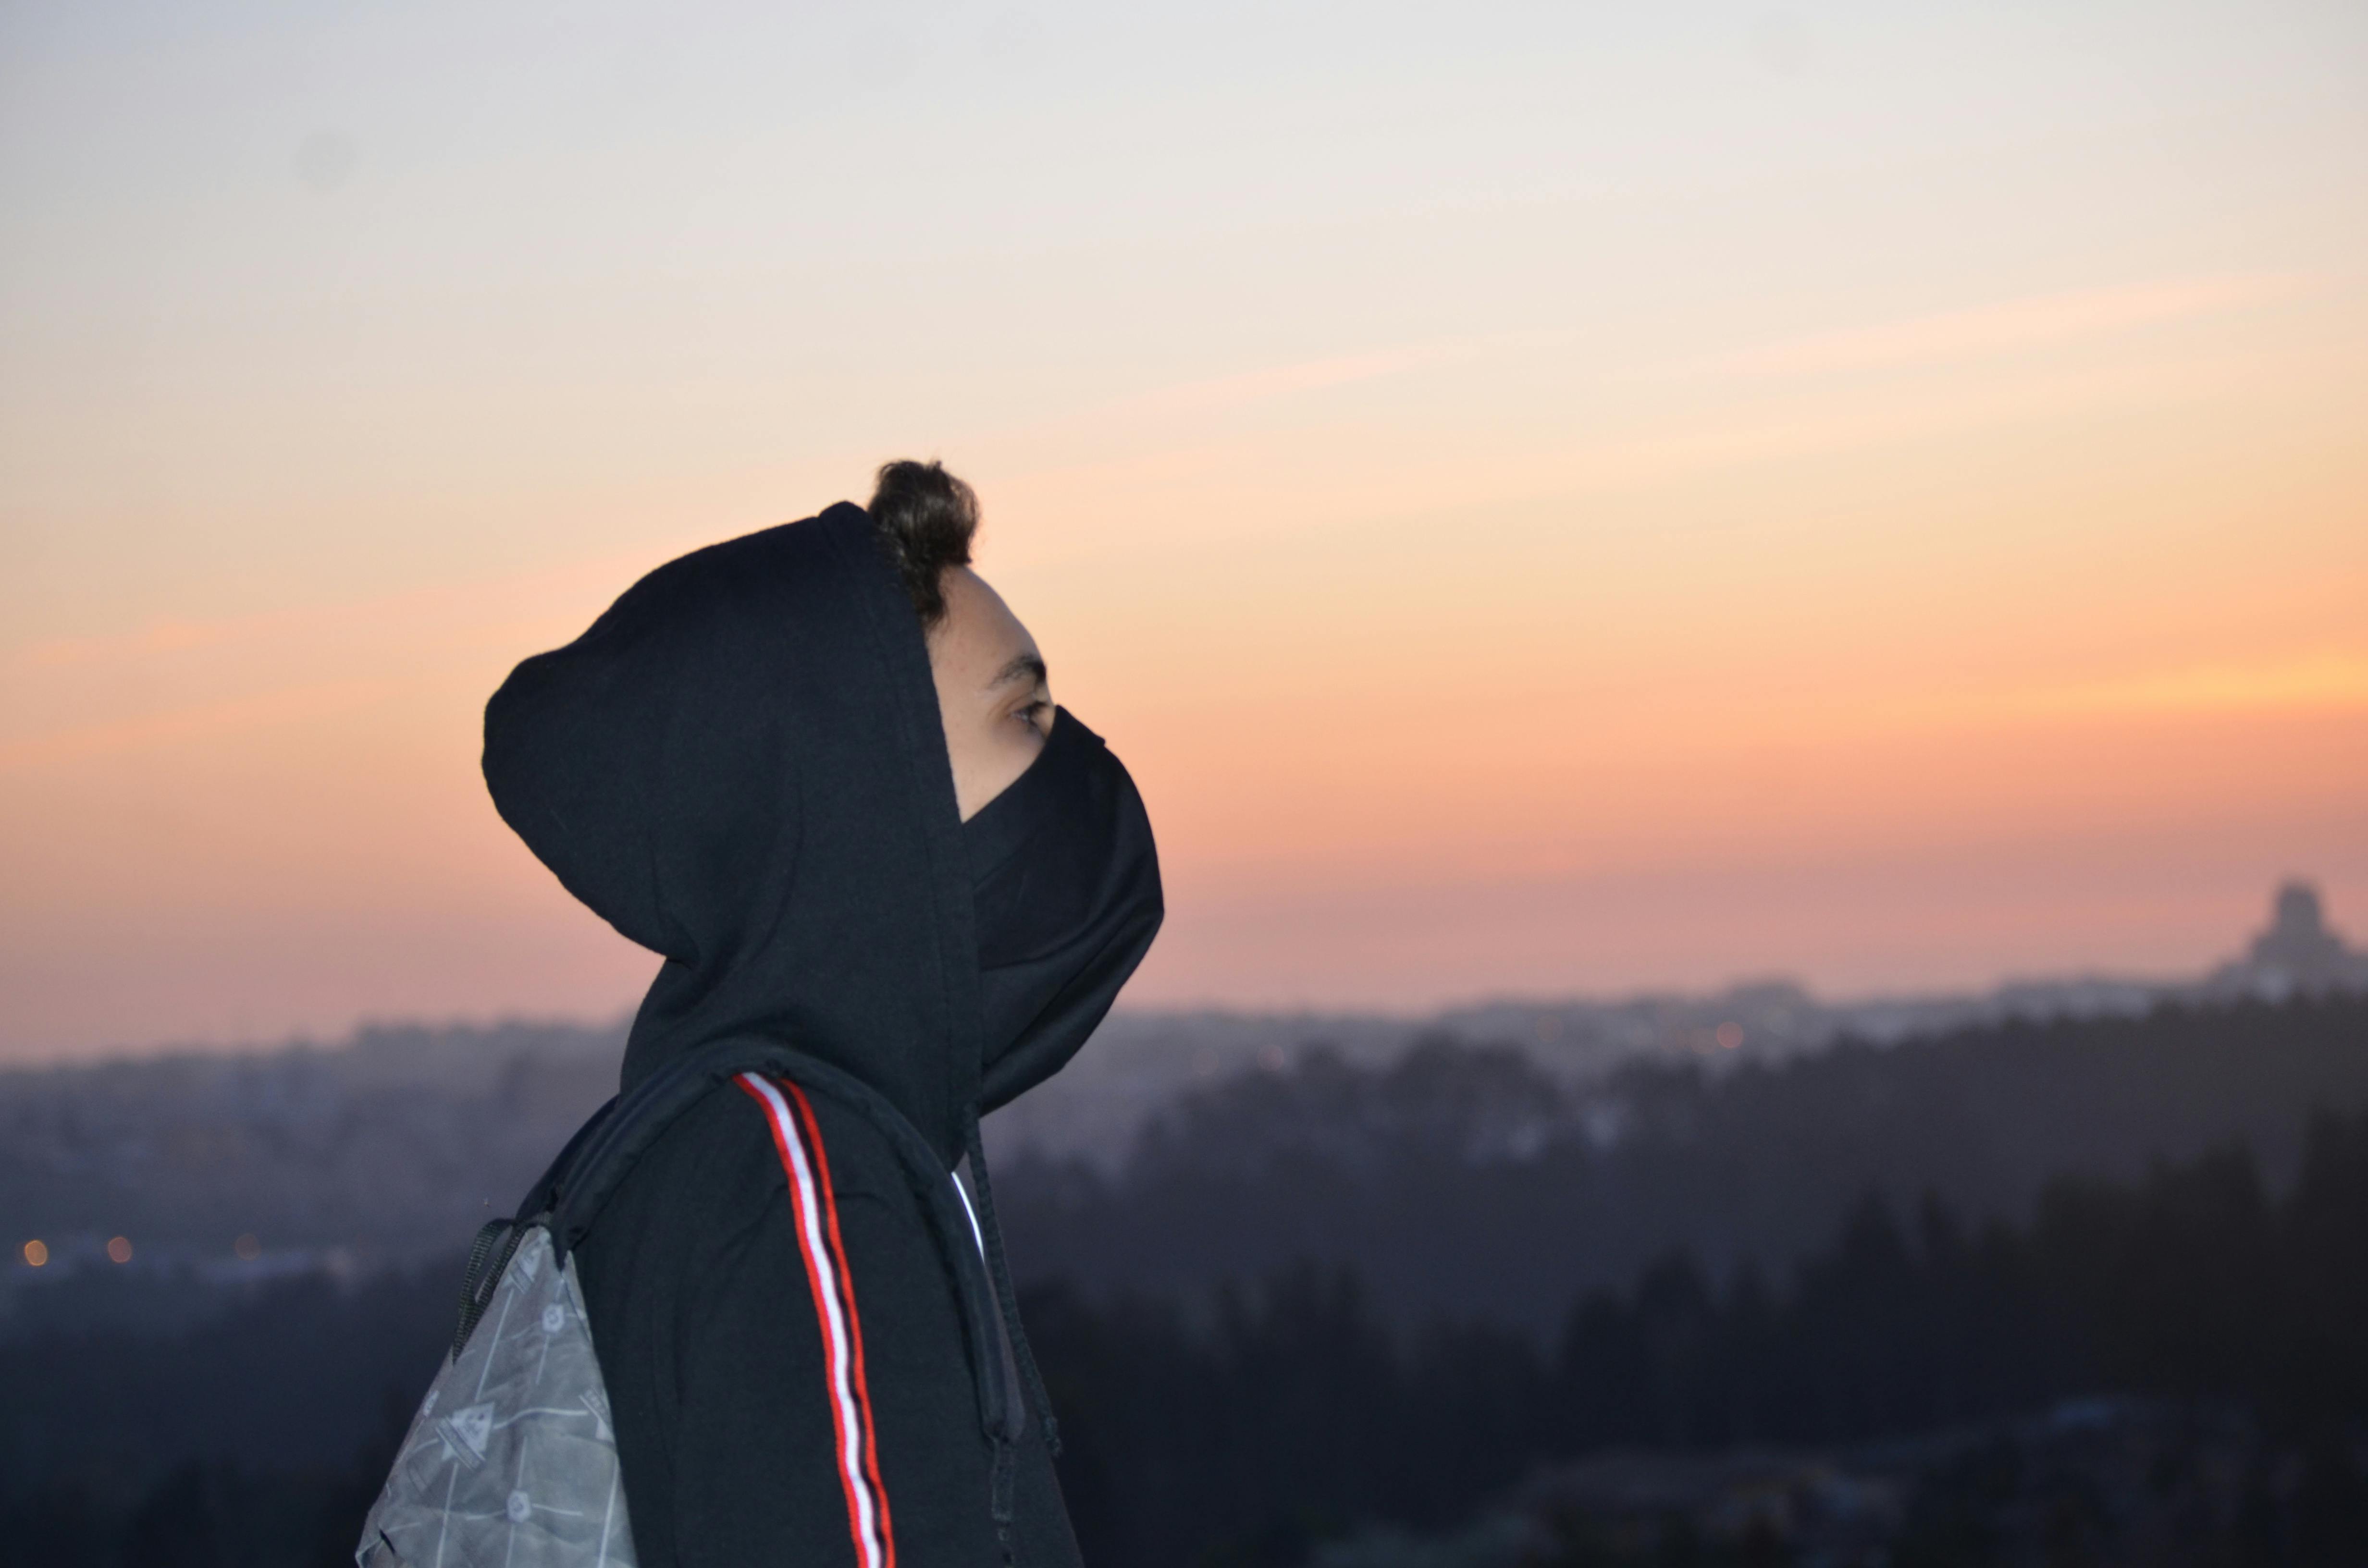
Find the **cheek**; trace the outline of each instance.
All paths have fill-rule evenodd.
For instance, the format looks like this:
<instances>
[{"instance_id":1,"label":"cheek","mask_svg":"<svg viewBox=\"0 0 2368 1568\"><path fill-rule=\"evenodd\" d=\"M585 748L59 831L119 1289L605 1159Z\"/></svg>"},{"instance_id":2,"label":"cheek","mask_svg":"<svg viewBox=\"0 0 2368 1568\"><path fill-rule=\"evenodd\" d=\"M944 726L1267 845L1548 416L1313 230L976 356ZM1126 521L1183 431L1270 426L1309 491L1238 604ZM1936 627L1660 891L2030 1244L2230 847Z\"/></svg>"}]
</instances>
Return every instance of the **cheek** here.
<instances>
[{"instance_id":1,"label":"cheek","mask_svg":"<svg viewBox=\"0 0 2368 1568\"><path fill-rule=\"evenodd\" d=\"M958 804L965 821L1006 790L1030 767L1045 743L1036 732L1007 713L973 711L958 714L941 710Z\"/></svg>"},{"instance_id":2,"label":"cheek","mask_svg":"<svg viewBox=\"0 0 2368 1568\"><path fill-rule=\"evenodd\" d=\"M1042 735L1029 726L1015 719L1006 719L996 726L994 743L998 772L1008 775L1002 781L1007 784L1025 772L1042 750L1045 743Z\"/></svg>"},{"instance_id":3,"label":"cheek","mask_svg":"<svg viewBox=\"0 0 2368 1568\"><path fill-rule=\"evenodd\" d=\"M976 799L973 810L995 799L1024 774L1042 749L1043 741L1021 723L1006 718L981 739L977 766L971 778Z\"/></svg>"}]
</instances>

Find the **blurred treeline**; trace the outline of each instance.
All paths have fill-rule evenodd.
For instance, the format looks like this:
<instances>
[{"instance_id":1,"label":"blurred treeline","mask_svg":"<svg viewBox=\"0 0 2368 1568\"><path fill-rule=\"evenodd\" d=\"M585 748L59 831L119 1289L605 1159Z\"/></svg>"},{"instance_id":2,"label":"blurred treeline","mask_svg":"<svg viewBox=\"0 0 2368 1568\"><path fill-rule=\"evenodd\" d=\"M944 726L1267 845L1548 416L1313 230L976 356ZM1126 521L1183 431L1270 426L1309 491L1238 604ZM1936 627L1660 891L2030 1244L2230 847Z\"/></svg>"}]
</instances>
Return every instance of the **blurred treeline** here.
<instances>
[{"instance_id":1,"label":"blurred treeline","mask_svg":"<svg viewBox=\"0 0 2368 1568\"><path fill-rule=\"evenodd\" d=\"M1379 1521L1422 1528L1458 1525L1542 1463L1610 1447L1714 1449L1744 1444L1832 1444L1963 1426L2107 1392L2240 1407L2260 1418L2270 1447L2317 1457L2275 1538L2294 1563L2359 1562L2368 1540L2368 1474L2356 1465L2368 1385L2368 1114L2316 1120L2292 1194L2273 1199L2245 1151L2221 1151L2128 1185L2078 1179L2049 1187L2031 1224L1967 1230L1936 1199L1906 1220L1873 1200L1780 1288L1749 1268L1717 1288L1682 1254L1574 1304L1550 1343L1507 1327L1440 1324L1395 1334L1353 1274L1304 1267L1220 1292L1205 1316L1142 1298L1098 1304L1069 1287L1032 1290L1025 1305L1063 1420L1064 1483L1088 1562L1106 1564L1298 1563L1323 1540ZM389 1449L448 1333L449 1293L424 1276L361 1292L287 1286L176 1342L65 1337L0 1351L0 1384L9 1391L10 1472L46 1471L0 1510L0 1540L21 1568L339 1562L348 1551ZM70 1437L39 1460L26 1442Z\"/></svg>"},{"instance_id":2,"label":"blurred treeline","mask_svg":"<svg viewBox=\"0 0 2368 1568\"><path fill-rule=\"evenodd\" d=\"M2002 1023L1889 1046L1846 1042L1810 1056L1730 1069L1636 1062L1595 1084L1557 1081L1518 1047L1431 1040L1377 1069L1312 1051L1279 1071L1246 1073L1185 1096L1148 1123L1127 1161L1111 1172L1080 1162L1020 1161L996 1173L1015 1266L1030 1278L1108 1292L1198 1295L1218 1279L1257 1278L1306 1260L1352 1267L1393 1321L1477 1316L1551 1333L1573 1295L1620 1282L1679 1250L1719 1278L1749 1262L1780 1267L1827 1243L1870 1189L1907 1206L1932 1193L1970 1223L2026 1217L2045 1183L2073 1174L2139 1180L2151 1164L2242 1142L2278 1188L2293 1181L2312 1109L2368 1105L2368 998L2342 998L2164 1007L2146 1015Z\"/></svg>"},{"instance_id":3,"label":"blurred treeline","mask_svg":"<svg viewBox=\"0 0 2368 1568\"><path fill-rule=\"evenodd\" d=\"M2078 1397L2131 1395L2233 1416L2248 1435L2236 1449L2153 1460L2167 1498L2212 1463L2246 1468L2246 1518L2197 1513L2198 1562L2368 1562L2368 1005L2353 1000L1994 1029L1882 1051L1844 1050L1761 1074L1633 1075L1616 1098L1571 1099L1507 1052L1434 1043L1385 1071L1314 1060L1220 1086L1180 1108L1117 1177L1046 1166L1010 1172L1006 1207L1034 1215L1013 1240L1036 1279L1025 1306L1069 1440L1063 1471L1088 1562L1099 1567L1293 1563L1375 1524L1452 1532L1560 1461L1620 1449L1704 1453L1765 1444L1800 1449L1979 1427ZM47 1313L40 1332L0 1345L0 1560L97 1568L339 1562L450 1332L457 1264L340 1286L323 1277L251 1288L238 1304L167 1335ZM1904 1528L1957 1521L1895 1562L2004 1562L2016 1492L1965 1479L1935 1471ZM1586 1256L1609 1235L1663 1240L1614 1283L1575 1286L1544 1310L1520 1293L1605 1272ZM1732 1218L1757 1212L1799 1226L1826 1219L1804 1246L1777 1251ZM1570 1561L1717 1561L1664 1542L1640 1557L1588 1537ZM1133 1216L1134 1253L1062 1255ZM1125 1261L1166 1247L1192 1266L1145 1275ZM1651 1224L1604 1232L1623 1201L1656 1209ZM2025 1174L2044 1158L2069 1174L2044 1183ZM2056 1551L2063 1562L2142 1559Z\"/></svg>"},{"instance_id":4,"label":"blurred treeline","mask_svg":"<svg viewBox=\"0 0 2368 1568\"><path fill-rule=\"evenodd\" d=\"M415 1261L442 1253L494 1212L505 1212L585 1117L615 1091L623 1028L509 1023L482 1028L367 1026L343 1047L300 1046L258 1055L198 1053L0 1073L0 1208L17 1238L130 1235L144 1261L177 1254L183 1262L229 1261L233 1237L253 1233L275 1254L341 1248L360 1256Z\"/></svg>"},{"instance_id":5,"label":"blurred treeline","mask_svg":"<svg viewBox=\"0 0 2368 1568\"><path fill-rule=\"evenodd\" d=\"M2135 1185L2072 1179L2046 1188L2028 1226L1993 1222L1972 1233L1937 1199L1904 1217L1871 1199L1780 1288L1750 1267L1719 1288L1683 1253L1651 1266L1629 1289L1592 1291L1570 1308L1549 1343L1505 1327L1443 1324L1395 1335L1355 1275L1301 1268L1220 1296L1212 1317L1197 1325L1171 1303L1131 1299L1099 1307L1067 1288L1039 1290L1027 1304L1070 1448L1064 1481L1090 1559L1146 1568L1204 1562L1293 1562L1324 1537L1376 1520L1430 1529L1455 1524L1542 1462L1610 1448L1724 1449L1745 1445L1839 1445L1977 1424L2112 1392L2237 1407L2260 1418L2271 1448L2340 1458L2299 1503L2292 1562L2368 1562L2368 1113L2314 1120L2298 1184L2283 1201L2271 1197L2249 1153L2233 1148L2156 1171Z\"/></svg>"}]
</instances>

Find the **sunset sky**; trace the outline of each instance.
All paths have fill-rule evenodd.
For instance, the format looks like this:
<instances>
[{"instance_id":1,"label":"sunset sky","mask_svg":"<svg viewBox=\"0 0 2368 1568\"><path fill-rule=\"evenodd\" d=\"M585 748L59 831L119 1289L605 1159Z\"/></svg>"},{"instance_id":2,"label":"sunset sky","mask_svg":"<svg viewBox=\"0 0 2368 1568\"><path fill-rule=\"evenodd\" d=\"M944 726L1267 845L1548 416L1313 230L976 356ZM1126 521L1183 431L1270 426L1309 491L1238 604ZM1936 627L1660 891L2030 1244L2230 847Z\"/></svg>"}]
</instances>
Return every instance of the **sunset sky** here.
<instances>
[{"instance_id":1,"label":"sunset sky","mask_svg":"<svg viewBox=\"0 0 2368 1568\"><path fill-rule=\"evenodd\" d=\"M859 498L883 458L938 455L979 488L988 519L979 562L1046 647L1057 694L1129 761L1159 828L1172 914L1131 1004L1417 1007L1498 994L1609 993L1784 972L1841 994L2077 971L2184 973L2232 951L2283 875L2316 877L2338 923L2368 938L2368 6L2328 4L1654 5L1100 4L772 6L28 4L0 15L0 1057L337 1033L365 1017L613 1016L655 962L573 904L495 818L475 769L480 707L514 661L572 636L639 574L688 548Z\"/></svg>"}]
</instances>

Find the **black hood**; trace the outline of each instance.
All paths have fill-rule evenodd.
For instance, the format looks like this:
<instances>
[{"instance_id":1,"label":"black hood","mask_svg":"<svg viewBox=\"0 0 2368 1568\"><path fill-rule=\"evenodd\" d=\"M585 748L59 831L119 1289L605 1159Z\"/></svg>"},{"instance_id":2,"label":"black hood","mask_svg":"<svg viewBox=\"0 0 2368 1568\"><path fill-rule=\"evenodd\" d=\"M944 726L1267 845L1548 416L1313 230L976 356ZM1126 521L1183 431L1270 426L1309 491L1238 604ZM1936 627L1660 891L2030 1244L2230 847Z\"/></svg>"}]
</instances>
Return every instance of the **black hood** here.
<instances>
[{"instance_id":1,"label":"black hood","mask_svg":"<svg viewBox=\"0 0 2368 1568\"><path fill-rule=\"evenodd\" d=\"M952 1165L982 1098L982 1006L973 887L922 629L862 509L841 503L818 517L711 547L666 564L633 585L575 642L521 663L486 708L484 769L499 812L576 898L666 960L632 1023L621 1075L629 1088L674 1054L740 1032L778 1037L850 1073L883 1094ZM1029 1053L1037 1080L1083 1040L1075 997L1045 1021L1059 1043ZM1121 965L1091 964L1088 1031L1149 943L1147 932ZM996 1057L1031 1042L995 1040Z\"/></svg>"}]
</instances>

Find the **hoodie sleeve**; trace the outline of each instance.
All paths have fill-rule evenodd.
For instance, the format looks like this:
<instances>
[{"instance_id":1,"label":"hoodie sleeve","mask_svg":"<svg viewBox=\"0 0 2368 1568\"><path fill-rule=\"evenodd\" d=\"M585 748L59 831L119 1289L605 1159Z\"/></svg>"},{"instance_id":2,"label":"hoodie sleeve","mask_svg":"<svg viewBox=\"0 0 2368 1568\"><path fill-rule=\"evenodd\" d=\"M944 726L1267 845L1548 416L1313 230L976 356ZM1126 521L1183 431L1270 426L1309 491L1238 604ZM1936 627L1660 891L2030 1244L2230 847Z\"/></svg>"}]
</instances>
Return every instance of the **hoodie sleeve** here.
<instances>
[{"instance_id":1,"label":"hoodie sleeve","mask_svg":"<svg viewBox=\"0 0 2368 1568\"><path fill-rule=\"evenodd\" d=\"M740 1084L710 1095L647 1152L578 1250L595 1339L608 1383L641 1568L737 1568L767 1562L889 1568L998 1560L988 1506L993 1451L980 1421L959 1310L936 1239L899 1161L865 1120L822 1097L768 1083L760 1093Z\"/></svg>"}]
</instances>

